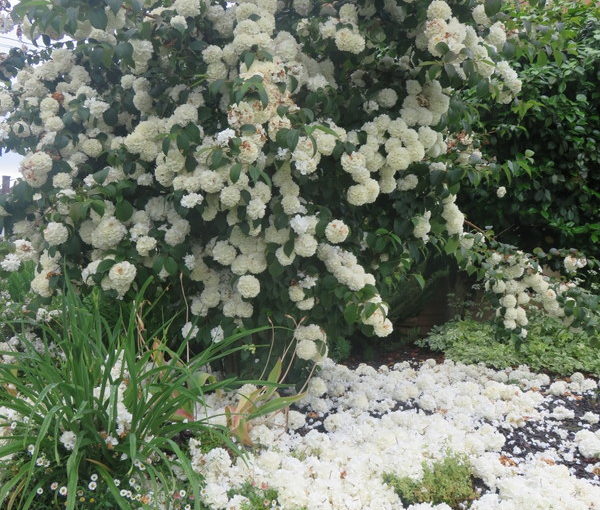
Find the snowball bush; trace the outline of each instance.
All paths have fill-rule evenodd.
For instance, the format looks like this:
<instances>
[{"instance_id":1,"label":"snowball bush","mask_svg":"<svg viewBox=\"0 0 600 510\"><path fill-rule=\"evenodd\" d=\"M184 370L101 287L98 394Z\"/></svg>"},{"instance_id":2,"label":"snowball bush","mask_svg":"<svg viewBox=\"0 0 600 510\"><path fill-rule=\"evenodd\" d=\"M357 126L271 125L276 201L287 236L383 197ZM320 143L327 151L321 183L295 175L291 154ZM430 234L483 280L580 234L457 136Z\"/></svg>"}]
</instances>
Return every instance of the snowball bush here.
<instances>
[{"instance_id":1,"label":"snowball bush","mask_svg":"<svg viewBox=\"0 0 600 510\"><path fill-rule=\"evenodd\" d=\"M22 180L3 203L6 229L31 247L39 263L32 290L45 298L52 295L62 276L63 264L87 286L98 286L118 299L151 274L173 294L173 306L187 305L204 333L265 322L267 314L282 322L284 314L305 316L335 337L358 327L368 334L387 336L392 330L383 296L377 290L383 273L372 266L373 253L385 251L386 265L420 251L426 243L453 240L462 246L474 243L463 231L464 217L455 203L458 183L445 160L451 134L446 127L454 88L469 79L502 103L511 102L521 83L497 51L506 39L501 22L491 24L498 6L467 2L356 1L337 3L261 0L230 2L195 0L93 3L82 1L38 3L24 0L12 12L25 34L46 44L46 49L30 53L13 50L0 69L8 80L0 95L4 124L3 147L26 155L21 165ZM323 355L314 342L322 333L315 333L299 342L300 358L313 359ZM517 317L505 320L525 323L516 307Z\"/></svg>"}]
</instances>

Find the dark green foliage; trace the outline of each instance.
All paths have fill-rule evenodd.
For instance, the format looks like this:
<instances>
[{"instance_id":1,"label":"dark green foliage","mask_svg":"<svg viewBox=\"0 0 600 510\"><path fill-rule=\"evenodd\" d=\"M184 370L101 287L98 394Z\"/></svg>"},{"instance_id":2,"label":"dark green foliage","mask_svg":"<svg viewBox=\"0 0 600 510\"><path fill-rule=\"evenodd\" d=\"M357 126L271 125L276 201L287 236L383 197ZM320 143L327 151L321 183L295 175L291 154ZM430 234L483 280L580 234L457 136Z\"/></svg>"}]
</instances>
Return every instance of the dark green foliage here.
<instances>
[{"instance_id":1,"label":"dark green foliage","mask_svg":"<svg viewBox=\"0 0 600 510\"><path fill-rule=\"evenodd\" d=\"M384 482L391 486L401 499L404 505L408 505L427 502L435 505L445 503L454 509L463 508L460 504L465 502L469 503L478 497L474 489L471 468L464 457L454 454L450 454L443 459L437 461L430 465L423 463L423 476L421 480L416 481L408 477L401 477L391 474L384 475Z\"/></svg>"},{"instance_id":2,"label":"dark green foliage","mask_svg":"<svg viewBox=\"0 0 600 510\"><path fill-rule=\"evenodd\" d=\"M560 0L545 6L540 2L505 2L506 30L518 30L520 36L509 39L504 49L506 59L518 73L523 85L517 101L510 106L490 109L480 107L480 123L474 130L486 133L480 147L484 158L495 161L484 178L485 187L462 188L461 207L472 221L479 225L494 225L496 232L503 232L502 240L530 250L537 246L544 248L566 246L582 250L589 256L600 257L600 192L600 114L600 89L598 85L600 69L600 10L595 2ZM508 194L502 200L495 196L495 186L505 186ZM473 107L478 101L474 89L465 100Z\"/></svg>"}]
</instances>

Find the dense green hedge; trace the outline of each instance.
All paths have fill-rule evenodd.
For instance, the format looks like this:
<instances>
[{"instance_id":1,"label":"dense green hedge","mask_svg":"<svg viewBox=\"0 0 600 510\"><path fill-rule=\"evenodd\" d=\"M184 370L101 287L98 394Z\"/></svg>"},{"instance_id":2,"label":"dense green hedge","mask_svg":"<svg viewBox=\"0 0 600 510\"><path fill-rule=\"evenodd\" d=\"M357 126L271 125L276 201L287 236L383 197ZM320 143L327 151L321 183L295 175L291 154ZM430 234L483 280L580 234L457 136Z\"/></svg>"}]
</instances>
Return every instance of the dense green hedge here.
<instances>
[{"instance_id":1,"label":"dense green hedge","mask_svg":"<svg viewBox=\"0 0 600 510\"><path fill-rule=\"evenodd\" d=\"M479 148L484 159L496 162L473 177L507 188L505 198L496 197L494 186L474 186L461 196L461 204L470 220L482 226L493 225L497 233L502 232L502 240L528 248L573 247L597 258L600 254L600 172L600 89L598 85L600 74L600 10L594 2L588 4L578 1L559 0L547 5L533 1L521 4L506 3L504 8L507 33L513 33L504 47L504 53L524 84L519 97L510 108L482 107L474 89L464 97L465 105L477 109L480 117L475 130L486 133Z\"/></svg>"}]
</instances>

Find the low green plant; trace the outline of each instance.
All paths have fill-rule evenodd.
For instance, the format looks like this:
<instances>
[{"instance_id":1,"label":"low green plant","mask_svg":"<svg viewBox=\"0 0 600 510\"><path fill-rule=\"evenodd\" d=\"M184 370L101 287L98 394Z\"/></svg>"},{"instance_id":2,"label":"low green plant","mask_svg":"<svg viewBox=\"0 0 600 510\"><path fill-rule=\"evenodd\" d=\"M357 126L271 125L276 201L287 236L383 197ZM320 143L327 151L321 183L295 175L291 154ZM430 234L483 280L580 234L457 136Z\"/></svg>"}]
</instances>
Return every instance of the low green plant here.
<instances>
[{"instance_id":1,"label":"low green plant","mask_svg":"<svg viewBox=\"0 0 600 510\"><path fill-rule=\"evenodd\" d=\"M254 331L243 331L214 344L185 362L183 345L176 353L167 347L169 322L154 331L145 331L143 319L153 308L141 311L143 289L116 326L110 326L102 317L98 300L83 300L69 287L64 296L62 313L51 326L22 320L20 326L35 326L38 334L18 335L19 345L13 344L10 351L0 352L0 507L7 510L96 508L117 509L156 508L161 501L166 509L191 508L200 509L202 480L192 469L187 452L187 437L208 435L233 452L239 452L225 427L218 428L195 415L206 393L238 387L234 378L218 381L203 372L208 364L245 347L233 343Z\"/></svg>"},{"instance_id":2,"label":"low green plant","mask_svg":"<svg viewBox=\"0 0 600 510\"><path fill-rule=\"evenodd\" d=\"M401 499L404 505L408 505L427 502L435 505L445 503L454 509L465 508L460 505L466 502L469 503L478 497L474 489L472 471L466 459L460 455L451 453L442 459L434 462L430 465L424 461L423 466L423 477L419 480L414 480L409 477L399 477L393 474L384 474L384 482L393 488Z\"/></svg>"},{"instance_id":3,"label":"low green plant","mask_svg":"<svg viewBox=\"0 0 600 510\"><path fill-rule=\"evenodd\" d=\"M276 489L265 487L257 487L247 482L239 488L228 492L229 499L239 494L249 500L241 504L241 510L262 510L271 508L277 502L278 494Z\"/></svg>"},{"instance_id":4,"label":"low green plant","mask_svg":"<svg viewBox=\"0 0 600 510\"><path fill-rule=\"evenodd\" d=\"M465 363L477 363L482 362L489 366L499 369L526 364L533 370L550 372L562 375L569 375L576 371L600 375L600 352L598 348L599 340L597 336L575 329L565 327L561 320L535 314L531 314L528 330L528 336L526 342L519 342L514 339L506 339L496 325L490 322L480 322L470 319L452 321L434 328L428 337L416 342L420 346L443 352L450 359Z\"/></svg>"}]
</instances>

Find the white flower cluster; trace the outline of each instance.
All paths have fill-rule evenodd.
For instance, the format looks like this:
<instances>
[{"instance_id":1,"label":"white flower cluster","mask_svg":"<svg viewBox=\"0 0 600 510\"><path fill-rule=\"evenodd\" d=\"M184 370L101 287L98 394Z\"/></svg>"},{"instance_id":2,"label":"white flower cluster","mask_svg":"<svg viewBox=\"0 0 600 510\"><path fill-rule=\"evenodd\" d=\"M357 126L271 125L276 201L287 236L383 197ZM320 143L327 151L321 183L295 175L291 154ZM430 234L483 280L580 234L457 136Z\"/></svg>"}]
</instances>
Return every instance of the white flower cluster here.
<instances>
[{"instance_id":1,"label":"white flower cluster","mask_svg":"<svg viewBox=\"0 0 600 510\"><path fill-rule=\"evenodd\" d=\"M563 264L567 273L575 273L579 269L584 268L587 264L587 259L583 257L576 257L572 255L569 255L564 258Z\"/></svg>"},{"instance_id":2,"label":"white flower cluster","mask_svg":"<svg viewBox=\"0 0 600 510\"><path fill-rule=\"evenodd\" d=\"M431 211L426 211L423 215L413 218L414 226L413 231L413 235L417 238L422 240L423 242L427 242L429 239L429 233L431 230L431 225L429 221L431 218Z\"/></svg>"},{"instance_id":3,"label":"white flower cluster","mask_svg":"<svg viewBox=\"0 0 600 510\"><path fill-rule=\"evenodd\" d=\"M50 280L54 275L58 275L62 272L58 260L58 254L52 257L45 251L40 255L39 262L40 270L36 270L34 278L31 283L31 289L37 294L43 297L49 297L53 295L53 290L50 285Z\"/></svg>"},{"instance_id":4,"label":"white flower cluster","mask_svg":"<svg viewBox=\"0 0 600 510\"><path fill-rule=\"evenodd\" d=\"M497 316L502 318L504 326L510 330L516 330L522 337L526 337L528 321L526 309L530 302L540 304L544 311L551 316L562 318L567 325L571 323L574 318L565 316L565 312L558 299L559 295L574 285L573 283L563 284L552 283L549 277L543 275L542 269L530 256L520 251L505 255L495 252L486 260L487 270L485 280L485 289L497 295L500 307L496 311Z\"/></svg>"},{"instance_id":5,"label":"white flower cluster","mask_svg":"<svg viewBox=\"0 0 600 510\"><path fill-rule=\"evenodd\" d=\"M326 337L325 332L317 325L311 324L306 326L301 325L296 328L294 335L295 340L297 341L296 350L296 355L301 359L309 361L321 361L327 354Z\"/></svg>"},{"instance_id":6,"label":"white flower cluster","mask_svg":"<svg viewBox=\"0 0 600 510\"><path fill-rule=\"evenodd\" d=\"M462 235L463 233L464 216L455 203L456 199L456 195L451 195L443 200L443 209L442 216L446 222L446 229L449 235Z\"/></svg>"},{"instance_id":7,"label":"white flower cluster","mask_svg":"<svg viewBox=\"0 0 600 510\"><path fill-rule=\"evenodd\" d=\"M501 89L498 101L506 104L511 102L514 97L519 93L522 87L522 83L517 74L506 61L502 61L497 64L495 73L501 80Z\"/></svg>"},{"instance_id":8,"label":"white flower cluster","mask_svg":"<svg viewBox=\"0 0 600 510\"><path fill-rule=\"evenodd\" d=\"M292 281L288 289L288 294L291 301L294 302L297 308L304 311L312 309L315 304L315 297L311 295L306 295L313 293L312 289L316 286L318 278L301 274L298 280Z\"/></svg>"},{"instance_id":9,"label":"white flower cluster","mask_svg":"<svg viewBox=\"0 0 600 510\"><path fill-rule=\"evenodd\" d=\"M364 37L358 29L358 11L355 5L349 3L341 6L339 10L339 17L331 16L326 22L319 24L318 29L321 36L325 39L334 39L336 47L340 51L355 54L361 53L366 48L366 42ZM309 13L310 1L302 2L303 7L299 9L295 6L296 11L305 16Z\"/></svg>"}]
</instances>

